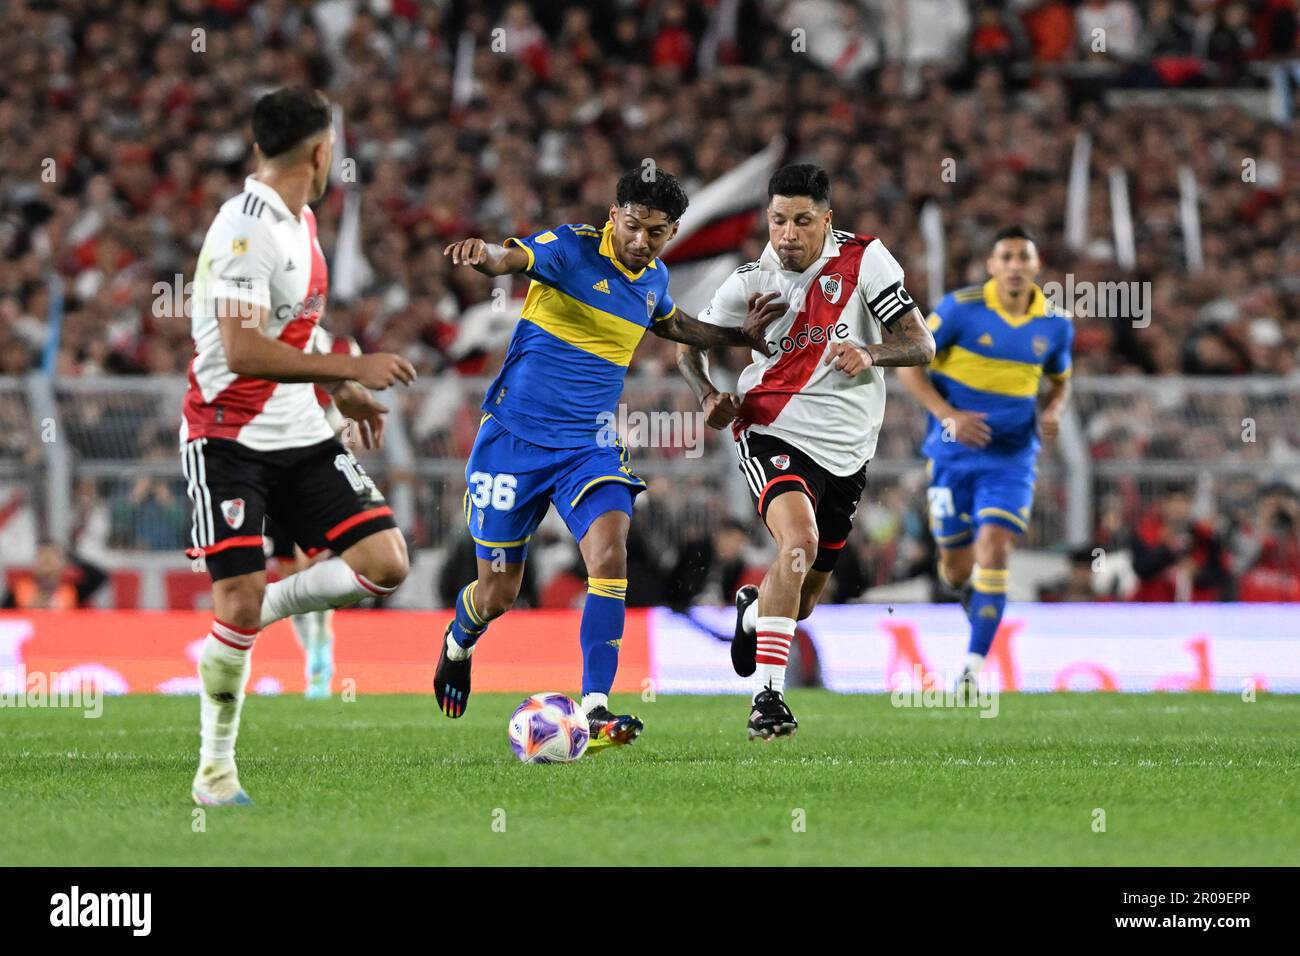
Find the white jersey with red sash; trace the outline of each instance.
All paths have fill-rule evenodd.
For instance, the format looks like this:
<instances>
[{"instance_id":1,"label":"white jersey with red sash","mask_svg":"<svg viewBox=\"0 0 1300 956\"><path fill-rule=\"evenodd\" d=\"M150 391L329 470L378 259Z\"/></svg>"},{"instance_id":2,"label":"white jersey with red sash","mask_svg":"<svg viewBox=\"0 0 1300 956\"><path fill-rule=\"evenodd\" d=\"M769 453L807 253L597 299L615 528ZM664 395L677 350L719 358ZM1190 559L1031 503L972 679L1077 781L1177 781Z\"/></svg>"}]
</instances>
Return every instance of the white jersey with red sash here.
<instances>
[{"instance_id":1,"label":"white jersey with red sash","mask_svg":"<svg viewBox=\"0 0 1300 956\"><path fill-rule=\"evenodd\" d=\"M324 312L328 286L327 264L317 238L315 214L306 206L295 217L274 189L250 177L245 181L245 191L223 204L206 236L196 267L192 301L192 334L196 352L190 366L180 434L182 445L197 438L226 438L259 451L301 447L334 437L311 383L278 383L231 373L226 358L216 311L217 300L260 306L268 311L265 334L305 351Z\"/></svg>"},{"instance_id":2,"label":"white jersey with red sash","mask_svg":"<svg viewBox=\"0 0 1300 956\"><path fill-rule=\"evenodd\" d=\"M753 361L739 378L740 414L732 429L737 440L747 432L774 436L803 451L834 475L846 476L858 472L874 453L886 403L883 370L873 367L852 378L823 363L829 346L840 341L860 347L881 341L881 329L906 314L914 305L903 285L903 269L877 238L832 230L827 235L821 256L802 272L786 271L769 242L759 260L740 267L722 284L699 319L724 327L742 326L750 295L776 292L790 308L766 330L766 339L775 348L772 357L753 352Z\"/></svg>"}]
</instances>

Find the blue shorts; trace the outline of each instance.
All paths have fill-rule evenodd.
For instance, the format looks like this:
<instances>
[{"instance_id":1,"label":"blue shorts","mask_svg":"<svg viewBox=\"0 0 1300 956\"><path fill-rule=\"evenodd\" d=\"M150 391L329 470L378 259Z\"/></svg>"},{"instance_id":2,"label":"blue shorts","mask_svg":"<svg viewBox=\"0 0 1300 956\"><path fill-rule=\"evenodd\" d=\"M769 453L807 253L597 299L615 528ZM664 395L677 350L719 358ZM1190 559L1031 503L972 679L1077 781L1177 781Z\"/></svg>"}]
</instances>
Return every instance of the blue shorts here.
<instances>
[{"instance_id":1,"label":"blue shorts","mask_svg":"<svg viewBox=\"0 0 1300 956\"><path fill-rule=\"evenodd\" d=\"M466 468L465 517L479 557L490 561L502 556L510 564L524 561L528 542L552 502L579 543L595 519L608 511L621 510L631 516L634 499L647 485L629 469L627 451L621 444L561 449L544 448L516 436L488 414L482 422Z\"/></svg>"},{"instance_id":2,"label":"blue shorts","mask_svg":"<svg viewBox=\"0 0 1300 956\"><path fill-rule=\"evenodd\" d=\"M944 463L931 459L927 468L930 479L928 498L931 530L940 548L960 548L972 544L979 525L986 523L997 524L1022 534L1028 530L1033 500L1036 472L1033 467L1000 463Z\"/></svg>"}]
</instances>

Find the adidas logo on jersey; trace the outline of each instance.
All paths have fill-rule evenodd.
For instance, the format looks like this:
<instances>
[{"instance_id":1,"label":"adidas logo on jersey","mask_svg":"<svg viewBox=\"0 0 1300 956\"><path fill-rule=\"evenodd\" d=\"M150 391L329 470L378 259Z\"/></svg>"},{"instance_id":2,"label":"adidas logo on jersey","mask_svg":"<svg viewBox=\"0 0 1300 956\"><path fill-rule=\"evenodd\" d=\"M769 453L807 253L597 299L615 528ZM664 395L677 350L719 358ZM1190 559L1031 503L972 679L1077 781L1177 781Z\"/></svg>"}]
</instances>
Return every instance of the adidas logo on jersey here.
<instances>
[{"instance_id":1,"label":"adidas logo on jersey","mask_svg":"<svg viewBox=\"0 0 1300 956\"><path fill-rule=\"evenodd\" d=\"M593 290L608 294L610 294L610 287L607 279L603 279L592 286Z\"/></svg>"},{"instance_id":2,"label":"adidas logo on jersey","mask_svg":"<svg viewBox=\"0 0 1300 956\"><path fill-rule=\"evenodd\" d=\"M988 347L992 347L994 343L990 334L986 332L977 339L978 344Z\"/></svg>"},{"instance_id":3,"label":"adidas logo on jersey","mask_svg":"<svg viewBox=\"0 0 1300 956\"><path fill-rule=\"evenodd\" d=\"M290 271L294 271L296 268L292 260L288 260L285 269L286 272Z\"/></svg>"}]
</instances>

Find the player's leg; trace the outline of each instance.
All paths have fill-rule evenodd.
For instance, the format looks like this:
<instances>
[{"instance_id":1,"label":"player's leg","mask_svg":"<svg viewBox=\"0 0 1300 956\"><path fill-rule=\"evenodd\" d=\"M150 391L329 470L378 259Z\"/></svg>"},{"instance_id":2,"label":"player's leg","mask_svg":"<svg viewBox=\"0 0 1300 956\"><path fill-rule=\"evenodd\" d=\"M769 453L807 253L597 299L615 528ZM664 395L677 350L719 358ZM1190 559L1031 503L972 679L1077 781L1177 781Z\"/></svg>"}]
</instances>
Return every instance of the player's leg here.
<instances>
[{"instance_id":1,"label":"player's leg","mask_svg":"<svg viewBox=\"0 0 1300 956\"><path fill-rule=\"evenodd\" d=\"M968 651L958 689L969 690L979 675L1002 620L1006 605L1010 579L1009 562L1017 537L1027 531L1032 500L1034 475L1028 471L1012 473L999 469L980 473L975 480L974 505L977 529L973 551L974 564L970 576L972 589L967 611L970 624Z\"/></svg>"},{"instance_id":2,"label":"player's leg","mask_svg":"<svg viewBox=\"0 0 1300 956\"><path fill-rule=\"evenodd\" d=\"M614 713L607 702L615 679L624 628L627 581L627 541L636 496L645 490L645 483L631 471L628 453L619 441L612 444L575 450L565 455L550 499L578 544L589 578L579 635L583 656L582 708L588 719L590 732L589 750L596 752L609 746L629 744L639 736L644 726L635 715Z\"/></svg>"},{"instance_id":3,"label":"player's leg","mask_svg":"<svg viewBox=\"0 0 1300 956\"><path fill-rule=\"evenodd\" d=\"M974 563L973 544L975 533L975 522L973 516L975 483L972 476L962 469L931 461L927 467L931 480L927 493L931 531L938 547L937 573L944 585L957 593L964 609L969 605L970 579Z\"/></svg>"},{"instance_id":4,"label":"player's leg","mask_svg":"<svg viewBox=\"0 0 1300 956\"><path fill-rule=\"evenodd\" d=\"M804 492L803 482L781 482L768 492L769 496L778 490L783 492L763 502L766 522L779 551L760 586L755 615L754 687L748 729L750 740L793 735L798 725L784 698L785 677L798 614L803 600L803 587L819 548L813 500Z\"/></svg>"},{"instance_id":5,"label":"player's leg","mask_svg":"<svg viewBox=\"0 0 1300 956\"><path fill-rule=\"evenodd\" d=\"M292 615L289 619L298 643L304 652L306 689L305 696L310 699L325 699L329 698L333 669L331 611L325 610ZM263 525L263 536L267 543L268 557L274 560L282 577L305 570L312 562L283 529L269 519Z\"/></svg>"},{"instance_id":6,"label":"player's leg","mask_svg":"<svg viewBox=\"0 0 1300 956\"><path fill-rule=\"evenodd\" d=\"M472 653L491 621L504 614L513 606L521 587L525 566L526 544L508 550L476 544L478 577L460 590L456 600L455 615L443 632L434 682L435 697L443 714L456 719L464 714L471 689Z\"/></svg>"},{"instance_id":7,"label":"player's leg","mask_svg":"<svg viewBox=\"0 0 1300 956\"><path fill-rule=\"evenodd\" d=\"M231 440L197 439L182 447L182 466L193 507L190 556L202 556L213 583L214 618L199 655L201 745L198 768L190 792L197 803L216 806L251 803L239 782L235 761L235 748L253 646L260 629L260 611L265 585L265 557L261 532L271 464Z\"/></svg>"},{"instance_id":8,"label":"player's leg","mask_svg":"<svg viewBox=\"0 0 1300 956\"><path fill-rule=\"evenodd\" d=\"M435 696L444 715L454 718L464 715L471 687L472 652L492 621L512 607L522 583L529 539L546 512L555 453L514 436L489 416L484 416L466 467L465 517L475 545L478 576L459 591L455 604L455 615L442 634L434 683Z\"/></svg>"},{"instance_id":9,"label":"player's leg","mask_svg":"<svg viewBox=\"0 0 1300 956\"><path fill-rule=\"evenodd\" d=\"M825 475L816 510L818 543L816 557L803 582L797 619L803 620L810 616L817 604L847 542L866 483L866 465L858 473L848 476Z\"/></svg>"},{"instance_id":10,"label":"player's leg","mask_svg":"<svg viewBox=\"0 0 1300 956\"><path fill-rule=\"evenodd\" d=\"M273 519L312 557L326 550L333 554L267 587L261 613L262 626L292 615L349 606L367 597L387 597L395 591L410 570L405 542L383 497L351 453L333 438L301 451L295 457L267 508Z\"/></svg>"},{"instance_id":11,"label":"player's leg","mask_svg":"<svg viewBox=\"0 0 1300 956\"><path fill-rule=\"evenodd\" d=\"M626 745L637 739L643 730L643 722L633 714L616 714L609 707L609 697L617 671L624 628L627 584L627 544L634 493L624 485L611 483L599 487L587 497L582 506L597 515L578 542L588 576L588 586L579 632L583 663L581 708L588 719L591 734L589 748L599 750L612 745ZM576 520L585 522L579 514Z\"/></svg>"}]
</instances>

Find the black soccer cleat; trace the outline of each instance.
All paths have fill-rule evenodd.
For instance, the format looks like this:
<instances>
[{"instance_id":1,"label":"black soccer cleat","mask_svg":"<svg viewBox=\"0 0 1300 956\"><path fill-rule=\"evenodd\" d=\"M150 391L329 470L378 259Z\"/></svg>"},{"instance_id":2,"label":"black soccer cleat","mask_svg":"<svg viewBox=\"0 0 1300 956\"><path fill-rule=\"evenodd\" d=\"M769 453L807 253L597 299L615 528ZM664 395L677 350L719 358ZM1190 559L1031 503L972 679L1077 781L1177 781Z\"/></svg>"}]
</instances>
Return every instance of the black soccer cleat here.
<instances>
[{"instance_id":1,"label":"black soccer cleat","mask_svg":"<svg viewBox=\"0 0 1300 956\"><path fill-rule=\"evenodd\" d=\"M464 714L471 688L471 657L460 661L452 660L448 657L447 640L451 630L450 621L443 636L440 656L434 678L434 688L435 696L442 712L450 718L459 718Z\"/></svg>"},{"instance_id":2,"label":"black soccer cleat","mask_svg":"<svg viewBox=\"0 0 1300 956\"><path fill-rule=\"evenodd\" d=\"M769 741L776 737L784 737L793 736L797 730L798 723L785 701L781 692L769 688L760 692L754 700L748 723L748 736L750 740L761 739Z\"/></svg>"},{"instance_id":3,"label":"black soccer cleat","mask_svg":"<svg viewBox=\"0 0 1300 956\"><path fill-rule=\"evenodd\" d=\"M759 599L759 589L752 585L747 585L737 590L735 597L735 605L737 613L735 632L731 646L731 658L735 672L742 677L750 677L756 671L756 632L747 632L743 625L744 615L749 606Z\"/></svg>"},{"instance_id":4,"label":"black soccer cleat","mask_svg":"<svg viewBox=\"0 0 1300 956\"><path fill-rule=\"evenodd\" d=\"M634 742L640 735L644 728L643 722L633 715L616 715L605 706L596 706L588 713L589 733L588 753L598 752L613 746L625 746Z\"/></svg>"}]
</instances>

